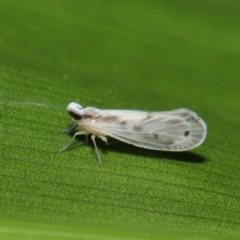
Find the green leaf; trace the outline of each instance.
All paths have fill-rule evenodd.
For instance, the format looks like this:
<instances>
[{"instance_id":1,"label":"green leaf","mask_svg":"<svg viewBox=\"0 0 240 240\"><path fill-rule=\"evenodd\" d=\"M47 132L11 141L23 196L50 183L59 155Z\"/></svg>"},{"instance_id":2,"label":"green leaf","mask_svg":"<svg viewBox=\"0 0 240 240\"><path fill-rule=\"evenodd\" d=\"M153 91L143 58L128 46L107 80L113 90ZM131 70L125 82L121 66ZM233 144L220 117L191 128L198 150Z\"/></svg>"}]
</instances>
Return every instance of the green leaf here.
<instances>
[{"instance_id":1,"label":"green leaf","mask_svg":"<svg viewBox=\"0 0 240 240\"><path fill-rule=\"evenodd\" d=\"M240 58L239 1L132 1L86 1L42 0L0 1L0 132L0 239L204 239L235 239L240 237L240 166L239 155L240 103L239 66ZM104 164L98 165L92 142L85 144L85 138L78 137L67 151L58 151L69 142L71 135L61 132L73 123L65 110L67 104L72 101L79 102L83 107L92 106L102 109L134 109L154 111L167 110L185 107L197 112L208 124L208 137L201 147L185 153L174 153L146 150L122 143L107 146L100 140L96 140Z\"/></svg>"}]
</instances>

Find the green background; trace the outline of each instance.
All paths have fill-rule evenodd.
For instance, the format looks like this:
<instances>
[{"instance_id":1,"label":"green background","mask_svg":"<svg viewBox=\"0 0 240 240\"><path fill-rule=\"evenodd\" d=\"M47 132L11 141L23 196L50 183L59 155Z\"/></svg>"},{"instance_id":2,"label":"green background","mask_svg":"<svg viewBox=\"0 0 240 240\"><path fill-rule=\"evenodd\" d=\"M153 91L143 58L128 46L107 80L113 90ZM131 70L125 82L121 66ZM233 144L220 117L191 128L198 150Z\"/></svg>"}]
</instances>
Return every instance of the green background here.
<instances>
[{"instance_id":1,"label":"green background","mask_svg":"<svg viewBox=\"0 0 240 240\"><path fill-rule=\"evenodd\" d=\"M130 1L30 0L0 0L0 239L72 239L236 239L240 237L240 168L239 155L240 103L239 99L240 87L240 1L219 0L183 1L170 0L158 1L134 0ZM92 143L84 145L84 138L79 138L67 151L60 153L59 149L66 145L71 137L61 131L71 125L71 120L65 110L66 105L73 100L84 106L94 106L99 108L136 109L153 111L168 110L185 107L197 112L208 124L208 137L202 146L187 153L168 153L146 150L122 143L106 147L101 141L97 141L103 162L98 164Z\"/></svg>"}]
</instances>

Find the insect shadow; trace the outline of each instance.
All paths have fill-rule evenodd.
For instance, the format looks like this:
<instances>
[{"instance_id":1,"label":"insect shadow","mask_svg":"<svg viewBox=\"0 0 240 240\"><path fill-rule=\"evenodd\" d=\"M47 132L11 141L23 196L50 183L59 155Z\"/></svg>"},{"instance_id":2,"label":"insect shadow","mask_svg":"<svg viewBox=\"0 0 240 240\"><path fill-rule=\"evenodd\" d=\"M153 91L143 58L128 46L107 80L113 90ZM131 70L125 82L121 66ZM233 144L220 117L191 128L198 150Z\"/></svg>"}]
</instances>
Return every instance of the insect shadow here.
<instances>
[{"instance_id":1,"label":"insect shadow","mask_svg":"<svg viewBox=\"0 0 240 240\"><path fill-rule=\"evenodd\" d=\"M109 145L107 145L100 139L96 138L96 141L98 148L105 152L111 151L121 153L134 155L139 156L144 156L149 158L153 158L159 160L165 159L192 163L198 163L198 164L207 162L206 158L198 154L191 152L174 152L160 151L148 149L137 147L133 145L125 143L122 142L112 138L108 137L108 139ZM86 139L84 135L80 136L75 137L77 140L82 142L82 143L86 144ZM91 139L90 140L90 135L88 135L88 141L87 145L90 145L94 149L94 145ZM75 132L70 132L72 133L68 133L69 136L73 136ZM79 144L78 147L73 147L73 146L68 149L74 149L79 148Z\"/></svg>"}]
</instances>

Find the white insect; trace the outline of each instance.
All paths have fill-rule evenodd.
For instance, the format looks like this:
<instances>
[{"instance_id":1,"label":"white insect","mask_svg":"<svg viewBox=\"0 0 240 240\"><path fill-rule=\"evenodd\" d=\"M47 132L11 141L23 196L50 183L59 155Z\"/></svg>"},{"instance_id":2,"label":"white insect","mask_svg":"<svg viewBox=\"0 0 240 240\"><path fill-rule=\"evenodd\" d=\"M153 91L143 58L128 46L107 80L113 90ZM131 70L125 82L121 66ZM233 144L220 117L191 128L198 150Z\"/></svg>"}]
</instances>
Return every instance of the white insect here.
<instances>
[{"instance_id":1,"label":"white insect","mask_svg":"<svg viewBox=\"0 0 240 240\"><path fill-rule=\"evenodd\" d=\"M94 144L98 160L100 164L102 163L98 149L95 140L96 136L102 139L107 144L108 142L106 136L109 136L129 144L144 148L165 151L184 151L192 149L202 144L205 139L207 131L207 127L204 121L195 113L190 110L184 108L170 111L156 112L137 111L127 110L102 110L92 107L82 108L82 106L73 102L66 107L68 112L75 124L65 131L68 133L75 129L79 126L83 131L76 132L68 144L63 148L60 151L66 150L72 143L76 136L92 134L91 138Z\"/></svg>"}]
</instances>

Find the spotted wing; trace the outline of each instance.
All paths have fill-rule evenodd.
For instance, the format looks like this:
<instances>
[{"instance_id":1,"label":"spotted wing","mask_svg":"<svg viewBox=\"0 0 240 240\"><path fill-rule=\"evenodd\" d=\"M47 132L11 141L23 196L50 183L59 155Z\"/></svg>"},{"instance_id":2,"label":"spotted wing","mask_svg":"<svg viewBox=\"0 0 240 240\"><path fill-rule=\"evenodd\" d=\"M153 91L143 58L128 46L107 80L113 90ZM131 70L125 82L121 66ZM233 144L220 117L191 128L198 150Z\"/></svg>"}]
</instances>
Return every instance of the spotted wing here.
<instances>
[{"instance_id":1,"label":"spotted wing","mask_svg":"<svg viewBox=\"0 0 240 240\"><path fill-rule=\"evenodd\" d=\"M143 148L167 151L183 151L191 149L201 145L205 138L207 131L207 127L204 121L195 113L187 109L177 109L177 110L162 112L153 112L151 113L138 111L116 110L102 110L93 118L91 127L105 135L109 136L124 142Z\"/></svg>"}]
</instances>

